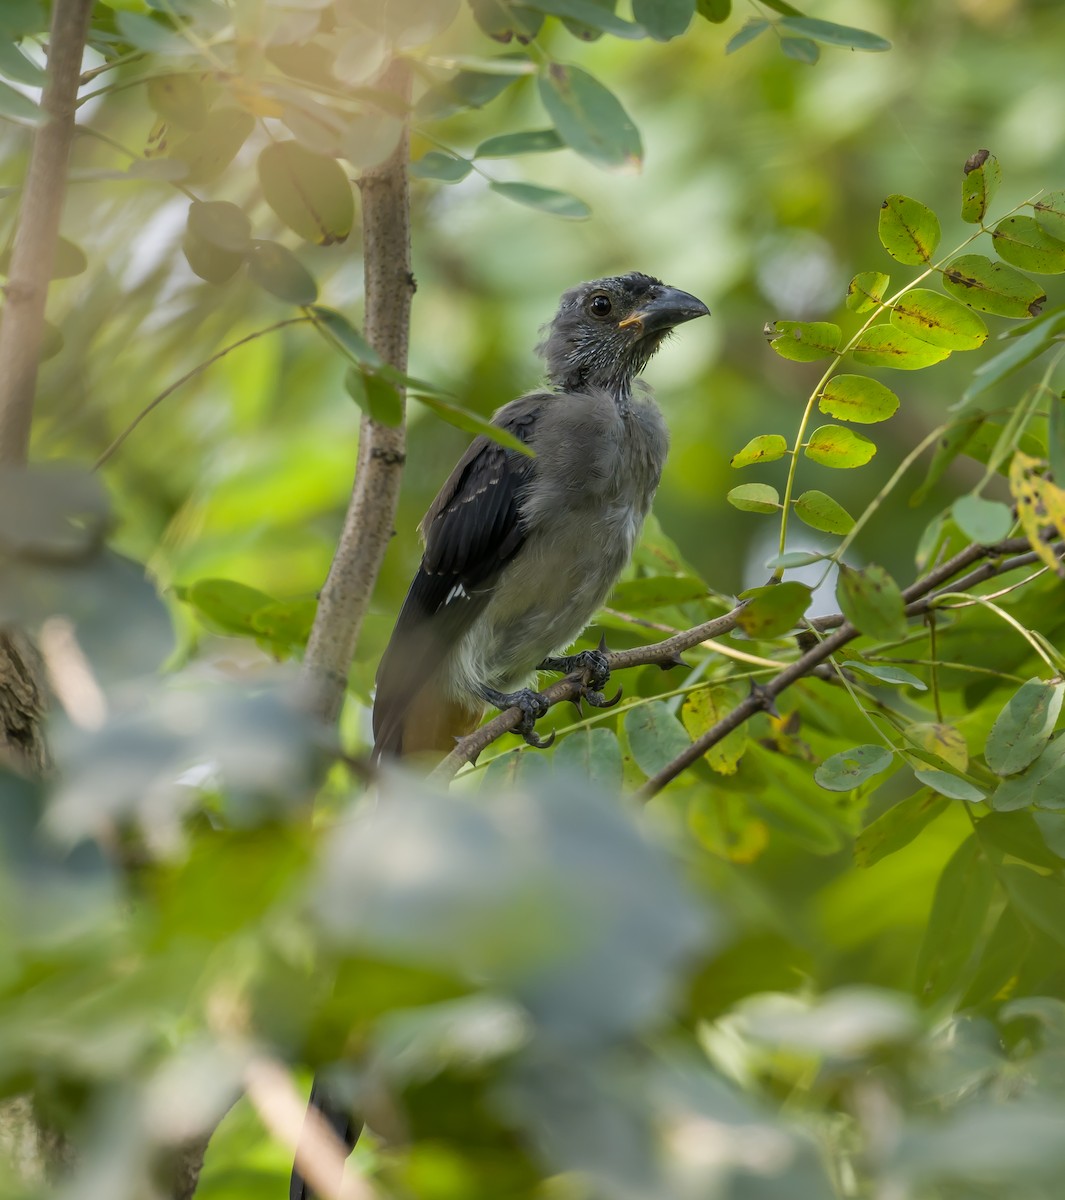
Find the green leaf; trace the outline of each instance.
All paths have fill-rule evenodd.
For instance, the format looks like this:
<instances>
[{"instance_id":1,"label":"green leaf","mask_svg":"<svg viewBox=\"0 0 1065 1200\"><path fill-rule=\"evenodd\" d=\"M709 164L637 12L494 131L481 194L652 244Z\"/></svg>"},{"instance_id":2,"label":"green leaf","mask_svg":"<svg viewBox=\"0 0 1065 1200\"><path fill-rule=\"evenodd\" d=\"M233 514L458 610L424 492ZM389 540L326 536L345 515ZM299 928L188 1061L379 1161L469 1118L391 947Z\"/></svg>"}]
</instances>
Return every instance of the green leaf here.
<instances>
[{"instance_id":1,"label":"green leaf","mask_svg":"<svg viewBox=\"0 0 1065 1200\"><path fill-rule=\"evenodd\" d=\"M999 867L999 874L1016 909L1025 920L1050 938L1060 947L1065 947L1065 891L1059 882L1020 865L1007 864Z\"/></svg>"},{"instance_id":2,"label":"green leaf","mask_svg":"<svg viewBox=\"0 0 1065 1200\"><path fill-rule=\"evenodd\" d=\"M806 490L794 501L794 510L797 517L810 527L826 533L843 535L849 533L855 523L854 518L837 502L826 494L818 490Z\"/></svg>"},{"instance_id":3,"label":"green leaf","mask_svg":"<svg viewBox=\"0 0 1065 1200\"><path fill-rule=\"evenodd\" d=\"M974 954L994 892L995 877L975 835L970 835L957 849L945 867L937 884L931 912L918 957L915 985L919 995L928 1000L943 996L955 986Z\"/></svg>"},{"instance_id":4,"label":"green leaf","mask_svg":"<svg viewBox=\"0 0 1065 1200\"><path fill-rule=\"evenodd\" d=\"M782 554L775 555L764 563L766 569L784 568L788 569L811 564L826 560L829 556L823 553L815 551L787 551Z\"/></svg>"},{"instance_id":5,"label":"green leaf","mask_svg":"<svg viewBox=\"0 0 1065 1200\"><path fill-rule=\"evenodd\" d=\"M469 0L470 7L476 22L486 35L500 42L508 42L516 35L521 42L527 42L537 35L543 23L543 14L523 7L513 6L500 0Z\"/></svg>"},{"instance_id":6,"label":"green leaf","mask_svg":"<svg viewBox=\"0 0 1065 1200\"><path fill-rule=\"evenodd\" d=\"M478 158L508 157L521 154L553 151L562 148L565 144L554 128L524 131L490 137L481 143L474 152L473 157Z\"/></svg>"},{"instance_id":7,"label":"green leaf","mask_svg":"<svg viewBox=\"0 0 1065 1200\"><path fill-rule=\"evenodd\" d=\"M959 771L963 772L968 768L969 760L968 746L964 736L957 727L940 722L923 722L908 726L904 732L907 740Z\"/></svg>"},{"instance_id":8,"label":"green leaf","mask_svg":"<svg viewBox=\"0 0 1065 1200\"><path fill-rule=\"evenodd\" d=\"M900 401L896 394L878 381L854 374L844 374L833 377L823 388L819 398L818 406L821 411L832 416L857 423L876 423L890 418L898 409Z\"/></svg>"},{"instance_id":9,"label":"green leaf","mask_svg":"<svg viewBox=\"0 0 1065 1200\"><path fill-rule=\"evenodd\" d=\"M882 745L864 744L855 748L834 754L817 767L813 777L821 787L831 791L849 791L888 768L893 762L893 754Z\"/></svg>"},{"instance_id":10,"label":"green leaf","mask_svg":"<svg viewBox=\"0 0 1065 1200\"><path fill-rule=\"evenodd\" d=\"M1065 191L1055 191L1046 194L1034 203L1033 207L1038 223L1054 238L1065 241Z\"/></svg>"},{"instance_id":11,"label":"green leaf","mask_svg":"<svg viewBox=\"0 0 1065 1200\"><path fill-rule=\"evenodd\" d=\"M50 279L58 279L75 277L87 270L88 262L85 253L77 244L60 235L56 242ZM0 275L9 275L12 253L10 246L0 254Z\"/></svg>"},{"instance_id":12,"label":"green leaf","mask_svg":"<svg viewBox=\"0 0 1065 1200\"><path fill-rule=\"evenodd\" d=\"M985 793L967 780L949 772L933 768L921 768L914 771L916 777L923 783L948 798L977 802L986 799Z\"/></svg>"},{"instance_id":13,"label":"green leaf","mask_svg":"<svg viewBox=\"0 0 1065 1200\"><path fill-rule=\"evenodd\" d=\"M870 271L857 274L849 284L846 299L847 308L857 313L870 311L881 304L890 283L890 276L883 273Z\"/></svg>"},{"instance_id":14,"label":"green leaf","mask_svg":"<svg viewBox=\"0 0 1065 1200\"><path fill-rule=\"evenodd\" d=\"M563 739L553 754L553 764L556 772L563 771L573 772L609 794L617 794L621 791L623 780L623 761L621 748L614 731L600 727L583 727L572 732Z\"/></svg>"},{"instance_id":15,"label":"green leaf","mask_svg":"<svg viewBox=\"0 0 1065 1200\"><path fill-rule=\"evenodd\" d=\"M858 834L854 844L854 860L856 867L867 868L905 847L929 824L947 808L947 798L929 789L922 789L893 806L876 818Z\"/></svg>"},{"instance_id":16,"label":"green leaf","mask_svg":"<svg viewBox=\"0 0 1065 1200\"><path fill-rule=\"evenodd\" d=\"M1023 771L1041 755L1049 742L1061 710L1065 684L1060 680L1049 682L1035 677L1025 682L1009 700L998 715L988 736L985 751L986 764L998 775L1009 776Z\"/></svg>"},{"instance_id":17,"label":"green leaf","mask_svg":"<svg viewBox=\"0 0 1065 1200\"><path fill-rule=\"evenodd\" d=\"M640 24L656 41L667 41L681 35L687 30L695 11L695 0L633 0L632 8L634 20Z\"/></svg>"},{"instance_id":18,"label":"green leaf","mask_svg":"<svg viewBox=\"0 0 1065 1200\"><path fill-rule=\"evenodd\" d=\"M452 425L467 432L484 436L508 449L512 450L529 457L533 457L535 452L517 437L476 413L441 399L437 396L414 391L413 397L432 410L439 418Z\"/></svg>"},{"instance_id":19,"label":"green leaf","mask_svg":"<svg viewBox=\"0 0 1065 1200\"><path fill-rule=\"evenodd\" d=\"M223 108L210 113L203 128L190 134L172 147L170 158L187 165L185 179L191 184L209 183L217 179L233 160L253 130L255 121L251 114L237 108Z\"/></svg>"},{"instance_id":20,"label":"green leaf","mask_svg":"<svg viewBox=\"0 0 1065 1200\"><path fill-rule=\"evenodd\" d=\"M980 429L986 419L986 414L980 413L956 422L947 429L937 443L925 479L913 494L910 500L911 507L921 504L951 464L964 450Z\"/></svg>"},{"instance_id":21,"label":"green leaf","mask_svg":"<svg viewBox=\"0 0 1065 1200\"><path fill-rule=\"evenodd\" d=\"M751 19L735 34L731 37L726 46L725 51L726 55L733 53L756 38L770 27L770 22L763 19Z\"/></svg>"},{"instance_id":22,"label":"green leaf","mask_svg":"<svg viewBox=\"0 0 1065 1200\"><path fill-rule=\"evenodd\" d=\"M381 356L343 314L324 306L314 305L309 310L316 328L329 343L341 351L351 364L357 367L365 366L378 367L382 364Z\"/></svg>"},{"instance_id":23,"label":"green leaf","mask_svg":"<svg viewBox=\"0 0 1065 1200\"><path fill-rule=\"evenodd\" d=\"M960 1002L960 1008L969 1008L989 1002L1016 979L1023 960L1031 950L1032 937L1028 929L1021 921L1013 905L1006 903L984 947L977 969Z\"/></svg>"},{"instance_id":24,"label":"green leaf","mask_svg":"<svg viewBox=\"0 0 1065 1200\"><path fill-rule=\"evenodd\" d=\"M147 85L147 99L150 106L163 120L184 130L198 130L204 128L208 113L208 105L204 86L199 78L191 74L167 74L151 78Z\"/></svg>"},{"instance_id":25,"label":"green leaf","mask_svg":"<svg viewBox=\"0 0 1065 1200\"><path fill-rule=\"evenodd\" d=\"M402 424L404 415L403 401L397 386L370 368L350 367L344 377L345 389L362 411L375 421L387 426L396 427Z\"/></svg>"},{"instance_id":26,"label":"green leaf","mask_svg":"<svg viewBox=\"0 0 1065 1200\"><path fill-rule=\"evenodd\" d=\"M847 47L852 49L875 52L885 51L891 49L891 42L880 36L867 31L805 16L788 16L776 23L777 27L823 43Z\"/></svg>"},{"instance_id":27,"label":"green leaf","mask_svg":"<svg viewBox=\"0 0 1065 1200\"><path fill-rule=\"evenodd\" d=\"M730 464L734 469L750 465L778 460L787 453L787 441L783 436L776 434L768 434L755 437L730 459Z\"/></svg>"},{"instance_id":28,"label":"green leaf","mask_svg":"<svg viewBox=\"0 0 1065 1200\"><path fill-rule=\"evenodd\" d=\"M524 182L512 182L492 181L489 186L491 190L515 202L560 218L571 220L584 220L591 216L591 209L584 201L568 193Z\"/></svg>"},{"instance_id":29,"label":"green leaf","mask_svg":"<svg viewBox=\"0 0 1065 1200\"><path fill-rule=\"evenodd\" d=\"M248 634L254 631L252 616L259 610L274 603L273 598L257 589L232 580L218 579L201 579L184 589L178 589L178 597L197 610L207 621L210 626L224 633Z\"/></svg>"},{"instance_id":30,"label":"green leaf","mask_svg":"<svg viewBox=\"0 0 1065 1200\"><path fill-rule=\"evenodd\" d=\"M294 254L285 247L272 241L255 240L247 260L249 277L266 291L278 298L292 304L302 306L313 304L317 298L317 285L313 277Z\"/></svg>"},{"instance_id":31,"label":"green leaf","mask_svg":"<svg viewBox=\"0 0 1065 1200\"><path fill-rule=\"evenodd\" d=\"M170 24L139 13L120 11L115 16L115 23L122 37L132 46L153 55L170 56L180 56L192 53L192 47L189 41L175 32Z\"/></svg>"},{"instance_id":32,"label":"green leaf","mask_svg":"<svg viewBox=\"0 0 1065 1200\"><path fill-rule=\"evenodd\" d=\"M943 273L944 286L948 292L978 311L1015 319L1025 319L1039 315L1047 299L1045 291L1035 282L1004 264L995 262L984 256L972 254L958 257L945 267Z\"/></svg>"},{"instance_id":33,"label":"green leaf","mask_svg":"<svg viewBox=\"0 0 1065 1200\"><path fill-rule=\"evenodd\" d=\"M766 513L772 512L780 508L780 498L777 489L770 485L759 483L746 483L731 489L726 496L727 501L734 507L743 511Z\"/></svg>"},{"instance_id":34,"label":"green leaf","mask_svg":"<svg viewBox=\"0 0 1065 1200\"><path fill-rule=\"evenodd\" d=\"M251 249L251 222L245 213L236 205L225 201L192 201L188 212L187 223L189 231L205 242L220 249L243 255Z\"/></svg>"},{"instance_id":35,"label":"green leaf","mask_svg":"<svg viewBox=\"0 0 1065 1200\"><path fill-rule=\"evenodd\" d=\"M680 712L681 721L693 742L711 729L742 703L739 694L732 688L725 686L716 686L709 688L701 688L688 694L683 701ZM749 743L746 725L733 729L719 742L707 750L704 757L714 772L724 775L733 775Z\"/></svg>"},{"instance_id":36,"label":"green leaf","mask_svg":"<svg viewBox=\"0 0 1065 1200\"><path fill-rule=\"evenodd\" d=\"M639 133L617 98L592 76L578 68L552 63L539 75L539 91L542 102L560 135L571 148L592 162L609 167L638 167L642 159L642 147Z\"/></svg>"},{"instance_id":37,"label":"green leaf","mask_svg":"<svg viewBox=\"0 0 1065 1200\"><path fill-rule=\"evenodd\" d=\"M922 369L944 360L952 352L948 349L931 345L890 324L882 324L870 328L862 334L852 351L854 361L862 365L907 370Z\"/></svg>"},{"instance_id":38,"label":"green leaf","mask_svg":"<svg viewBox=\"0 0 1065 1200\"><path fill-rule=\"evenodd\" d=\"M930 261L941 239L941 227L936 214L920 202L901 194L892 194L883 201L879 217L878 230L881 243L897 261L909 265L924 265Z\"/></svg>"},{"instance_id":39,"label":"green leaf","mask_svg":"<svg viewBox=\"0 0 1065 1200\"><path fill-rule=\"evenodd\" d=\"M665 701L656 700L631 707L625 712L623 725L631 752L638 767L649 777L660 771L691 745L691 741L678 719L674 716Z\"/></svg>"},{"instance_id":40,"label":"green leaf","mask_svg":"<svg viewBox=\"0 0 1065 1200\"><path fill-rule=\"evenodd\" d=\"M305 239L320 245L329 245L346 240L354 220L354 203L352 185L336 159L309 150L296 141L274 142L264 148L257 161L257 171L264 198L276 215L291 229Z\"/></svg>"},{"instance_id":41,"label":"green leaf","mask_svg":"<svg viewBox=\"0 0 1065 1200\"><path fill-rule=\"evenodd\" d=\"M45 70L32 61L11 41L2 38L0 42L0 74L16 82L25 84L32 87L42 87L46 78Z\"/></svg>"},{"instance_id":42,"label":"green leaf","mask_svg":"<svg viewBox=\"0 0 1065 1200\"><path fill-rule=\"evenodd\" d=\"M1053 343L1065 326L1065 313L1046 314L1019 336L1011 339L1006 349L984 362L973 372L974 378L963 394L963 405L968 403L1040 355Z\"/></svg>"},{"instance_id":43,"label":"green leaf","mask_svg":"<svg viewBox=\"0 0 1065 1200\"><path fill-rule=\"evenodd\" d=\"M275 645L290 648L297 648L305 645L309 637L317 609L317 600L312 599L273 602L252 613L251 623L255 632Z\"/></svg>"},{"instance_id":44,"label":"green leaf","mask_svg":"<svg viewBox=\"0 0 1065 1200\"><path fill-rule=\"evenodd\" d=\"M842 335L839 326L826 322L805 322L781 320L767 324L765 332L771 339L771 346L781 357L793 361L808 362L835 355Z\"/></svg>"},{"instance_id":45,"label":"green leaf","mask_svg":"<svg viewBox=\"0 0 1065 1200\"><path fill-rule=\"evenodd\" d=\"M668 605L675 605L705 599L709 591L702 580L687 575L654 575L618 582L612 590L607 601L610 607L630 612Z\"/></svg>"},{"instance_id":46,"label":"green leaf","mask_svg":"<svg viewBox=\"0 0 1065 1200\"><path fill-rule=\"evenodd\" d=\"M882 567L872 564L858 570L840 563L836 594L842 613L862 634L881 640L892 640L905 634L906 625L903 598L897 584Z\"/></svg>"},{"instance_id":47,"label":"green leaf","mask_svg":"<svg viewBox=\"0 0 1065 1200\"><path fill-rule=\"evenodd\" d=\"M509 73L461 70L451 78L424 93L415 107L415 116L423 121L441 119L469 109L480 109L498 96L521 76ZM525 55L501 56L501 62L510 61L528 65L530 61ZM515 16L522 10L515 9Z\"/></svg>"},{"instance_id":48,"label":"green leaf","mask_svg":"<svg viewBox=\"0 0 1065 1200\"><path fill-rule=\"evenodd\" d=\"M974 349L983 344L987 337L987 327L977 313L956 299L928 289L915 288L905 294L891 307L890 324L934 346L963 350Z\"/></svg>"},{"instance_id":49,"label":"green leaf","mask_svg":"<svg viewBox=\"0 0 1065 1200\"><path fill-rule=\"evenodd\" d=\"M1037 273L1055 274L1065 272L1065 243L1051 236L1035 219L1022 215L1015 215L1000 221L992 233L994 248L1001 258L1017 267Z\"/></svg>"},{"instance_id":50,"label":"green leaf","mask_svg":"<svg viewBox=\"0 0 1065 1200\"><path fill-rule=\"evenodd\" d=\"M223 284L233 277L245 261L245 256L238 252L224 250L200 237L192 230L187 228L182 241L182 251L191 269L199 278L216 285Z\"/></svg>"},{"instance_id":51,"label":"green leaf","mask_svg":"<svg viewBox=\"0 0 1065 1200\"><path fill-rule=\"evenodd\" d=\"M613 10L613 5L603 7L592 0L527 0L527 6L548 14L570 19L601 33L608 33L620 38L631 39L641 39L644 35L644 28L616 16Z\"/></svg>"},{"instance_id":52,"label":"green leaf","mask_svg":"<svg viewBox=\"0 0 1065 1200\"><path fill-rule=\"evenodd\" d=\"M719 24L725 22L731 14L732 8L732 0L696 0L696 11L708 21Z\"/></svg>"},{"instance_id":53,"label":"green leaf","mask_svg":"<svg viewBox=\"0 0 1065 1200\"><path fill-rule=\"evenodd\" d=\"M820 50L815 42L807 38L787 37L780 37L779 46L785 56L808 65L816 64L820 57Z\"/></svg>"},{"instance_id":54,"label":"green leaf","mask_svg":"<svg viewBox=\"0 0 1065 1200\"><path fill-rule=\"evenodd\" d=\"M772 638L791 630L810 606L811 590L807 585L792 580L746 590L739 597L748 601L738 615L738 625L751 638Z\"/></svg>"},{"instance_id":55,"label":"green leaf","mask_svg":"<svg viewBox=\"0 0 1065 1200\"><path fill-rule=\"evenodd\" d=\"M875 664L857 660L845 660L842 666L867 674L881 682L893 685L912 687L920 691L928 690L926 684L911 672L899 667L889 666L879 663Z\"/></svg>"},{"instance_id":56,"label":"green leaf","mask_svg":"<svg viewBox=\"0 0 1065 1200\"><path fill-rule=\"evenodd\" d=\"M986 149L977 151L967 159L963 169L961 216L964 221L976 224L982 222L1001 182L1002 176L1001 167L996 157Z\"/></svg>"},{"instance_id":57,"label":"green leaf","mask_svg":"<svg viewBox=\"0 0 1065 1200\"><path fill-rule=\"evenodd\" d=\"M954 501L952 515L955 522L965 535L974 542L983 545L991 545L1005 538L1013 526L1014 516L1009 506L1001 502L988 500L971 493Z\"/></svg>"},{"instance_id":58,"label":"green leaf","mask_svg":"<svg viewBox=\"0 0 1065 1200\"><path fill-rule=\"evenodd\" d=\"M459 182L469 174L472 168L472 161L455 155L439 151L429 151L418 160L410 165L410 174L416 178L429 179L450 183Z\"/></svg>"},{"instance_id":59,"label":"green leaf","mask_svg":"<svg viewBox=\"0 0 1065 1200\"><path fill-rule=\"evenodd\" d=\"M0 117L21 125L36 126L43 120L42 110L30 99L5 83L0 82Z\"/></svg>"},{"instance_id":60,"label":"green leaf","mask_svg":"<svg viewBox=\"0 0 1065 1200\"><path fill-rule=\"evenodd\" d=\"M834 425L825 425L814 430L804 448L805 456L824 466L841 469L854 468L865 464L876 454L877 446L863 435L844 426Z\"/></svg>"}]
</instances>

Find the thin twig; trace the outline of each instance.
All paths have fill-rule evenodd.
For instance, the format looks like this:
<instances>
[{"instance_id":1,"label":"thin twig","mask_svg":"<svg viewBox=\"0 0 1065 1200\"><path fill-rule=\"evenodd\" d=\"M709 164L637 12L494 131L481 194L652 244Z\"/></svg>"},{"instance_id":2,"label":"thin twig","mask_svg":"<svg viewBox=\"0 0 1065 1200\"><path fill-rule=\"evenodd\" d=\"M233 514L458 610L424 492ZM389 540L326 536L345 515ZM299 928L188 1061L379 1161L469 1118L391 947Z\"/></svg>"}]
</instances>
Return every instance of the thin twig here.
<instances>
[{"instance_id":1,"label":"thin twig","mask_svg":"<svg viewBox=\"0 0 1065 1200\"><path fill-rule=\"evenodd\" d=\"M198 364L157 395L110 444L100 455L94 463L93 470L97 470L109 460L135 429L155 408L186 383L234 350L254 340L285 327L310 321L311 316L302 316L283 320L247 335L230 344Z\"/></svg>"}]
</instances>

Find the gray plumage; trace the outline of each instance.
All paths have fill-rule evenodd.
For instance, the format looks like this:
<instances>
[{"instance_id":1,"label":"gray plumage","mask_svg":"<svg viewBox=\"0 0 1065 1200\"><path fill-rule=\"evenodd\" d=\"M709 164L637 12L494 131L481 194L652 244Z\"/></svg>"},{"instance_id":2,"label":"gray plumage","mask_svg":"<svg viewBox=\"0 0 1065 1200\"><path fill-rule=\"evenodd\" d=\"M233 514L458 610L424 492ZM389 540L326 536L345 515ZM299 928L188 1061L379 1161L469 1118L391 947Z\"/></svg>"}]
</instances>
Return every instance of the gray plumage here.
<instances>
[{"instance_id":1,"label":"gray plumage","mask_svg":"<svg viewBox=\"0 0 1065 1200\"><path fill-rule=\"evenodd\" d=\"M504 696L532 681L537 665L578 637L628 562L659 481L668 448L668 432L648 389L634 379L674 326L709 312L699 300L647 276L636 273L579 285L566 293L539 349L546 362L549 388L513 400L492 419L536 451L532 459L482 437L475 439L421 522L426 550L379 668L374 713L376 755L447 749L453 738L477 725L487 697Z\"/></svg>"}]
</instances>

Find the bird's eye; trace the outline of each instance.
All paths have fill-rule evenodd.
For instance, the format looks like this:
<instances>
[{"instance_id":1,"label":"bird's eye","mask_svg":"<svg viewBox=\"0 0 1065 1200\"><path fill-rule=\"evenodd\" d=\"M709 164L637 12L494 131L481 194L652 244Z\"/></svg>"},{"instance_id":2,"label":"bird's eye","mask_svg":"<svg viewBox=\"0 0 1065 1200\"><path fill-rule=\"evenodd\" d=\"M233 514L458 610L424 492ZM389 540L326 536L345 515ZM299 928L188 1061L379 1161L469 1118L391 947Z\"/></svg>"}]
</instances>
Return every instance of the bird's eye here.
<instances>
[{"instance_id":1,"label":"bird's eye","mask_svg":"<svg viewBox=\"0 0 1065 1200\"><path fill-rule=\"evenodd\" d=\"M589 310L591 314L597 317L604 317L609 315L612 310L612 303L610 299L607 295L601 293L592 297L589 303Z\"/></svg>"}]
</instances>

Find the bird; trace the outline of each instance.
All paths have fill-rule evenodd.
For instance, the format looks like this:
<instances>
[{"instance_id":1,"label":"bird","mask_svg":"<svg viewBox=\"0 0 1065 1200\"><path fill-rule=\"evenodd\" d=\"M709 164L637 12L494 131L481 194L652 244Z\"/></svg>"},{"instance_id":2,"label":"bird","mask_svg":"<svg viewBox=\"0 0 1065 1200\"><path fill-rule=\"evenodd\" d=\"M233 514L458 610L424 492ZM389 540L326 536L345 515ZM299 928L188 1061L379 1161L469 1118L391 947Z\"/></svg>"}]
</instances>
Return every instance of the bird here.
<instances>
[{"instance_id":1,"label":"bird","mask_svg":"<svg viewBox=\"0 0 1065 1200\"><path fill-rule=\"evenodd\" d=\"M644 273L634 272L581 283L565 292L537 350L546 363L546 385L502 406L492 422L532 450L532 457L481 434L474 439L436 496L420 525L425 550L378 668L372 720L375 762L445 754L480 723L487 705L522 710L516 732L534 746L546 745L534 728L547 703L531 686L539 671L582 672L589 701L600 704L609 672L603 649L564 654L585 628L628 562L659 482L668 450L668 429L648 387L637 377L676 326L710 313L703 301ZM362 1126L316 1077L309 1102L351 1152ZM292 1170L289 1200L308 1200L312 1193L297 1169Z\"/></svg>"},{"instance_id":2,"label":"bird","mask_svg":"<svg viewBox=\"0 0 1065 1200\"><path fill-rule=\"evenodd\" d=\"M377 671L373 718L374 760L445 753L480 723L487 705L523 712L516 732L536 746L535 720L546 710L542 698L531 686L538 671L587 671L592 697L604 686L606 673L603 652L562 653L585 628L627 564L658 485L668 449L667 427L648 387L636 378L675 326L710 313L703 301L645 274L635 272L579 284L565 292L537 350L546 362L546 386L509 402L495 413L492 422L535 452L532 458L482 435L471 442L419 525L425 549Z\"/></svg>"}]
</instances>

